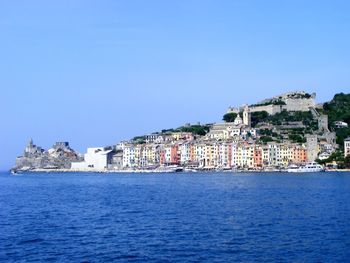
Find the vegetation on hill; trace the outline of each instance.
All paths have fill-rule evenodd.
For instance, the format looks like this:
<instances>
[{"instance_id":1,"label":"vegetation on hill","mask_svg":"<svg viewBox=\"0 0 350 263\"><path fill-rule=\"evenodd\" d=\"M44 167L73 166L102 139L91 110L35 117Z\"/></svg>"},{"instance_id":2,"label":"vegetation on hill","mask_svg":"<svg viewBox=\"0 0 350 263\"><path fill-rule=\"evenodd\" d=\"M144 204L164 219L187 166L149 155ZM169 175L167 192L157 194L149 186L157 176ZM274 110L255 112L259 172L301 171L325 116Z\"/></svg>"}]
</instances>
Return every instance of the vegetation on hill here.
<instances>
[{"instance_id":1,"label":"vegetation on hill","mask_svg":"<svg viewBox=\"0 0 350 263\"><path fill-rule=\"evenodd\" d=\"M168 129L164 129L160 131L162 132L156 132L152 134L168 134L176 132L189 132L194 134L195 135L199 135L203 136L207 134L209 132L211 125L209 124L203 125L198 124L194 125L182 126L175 129L172 128ZM146 143L146 135L142 135L144 136L136 136L131 140L135 143L142 144Z\"/></svg>"},{"instance_id":2,"label":"vegetation on hill","mask_svg":"<svg viewBox=\"0 0 350 263\"><path fill-rule=\"evenodd\" d=\"M134 142L139 144L143 144L146 143L146 136L136 136L131 140Z\"/></svg>"},{"instance_id":3,"label":"vegetation on hill","mask_svg":"<svg viewBox=\"0 0 350 263\"><path fill-rule=\"evenodd\" d=\"M203 125L198 124L194 125L182 126L175 129L164 129L160 132L163 134L175 132L190 132L196 135L202 135L200 136L206 135L209 131L211 126L212 125L208 124Z\"/></svg>"},{"instance_id":4,"label":"vegetation on hill","mask_svg":"<svg viewBox=\"0 0 350 263\"><path fill-rule=\"evenodd\" d=\"M333 152L330 156L330 157L324 160L317 159L316 161L321 164L324 165L328 163L336 162L338 164L338 168L342 169L345 168L350 168L350 155L344 158L344 154L343 152L338 150L338 151Z\"/></svg>"},{"instance_id":5,"label":"vegetation on hill","mask_svg":"<svg viewBox=\"0 0 350 263\"><path fill-rule=\"evenodd\" d=\"M350 128L348 127L349 128L345 128L335 129L336 133L336 143L339 144L342 149L344 146L344 140L349 137L350 137Z\"/></svg>"},{"instance_id":6,"label":"vegetation on hill","mask_svg":"<svg viewBox=\"0 0 350 263\"><path fill-rule=\"evenodd\" d=\"M209 132L211 125L207 124L209 125L197 125L183 126L176 129L175 132L190 132L197 135L205 135Z\"/></svg>"},{"instance_id":7,"label":"vegetation on hill","mask_svg":"<svg viewBox=\"0 0 350 263\"><path fill-rule=\"evenodd\" d=\"M317 120L313 120L315 119L310 111L306 112L301 111L291 112L284 110L283 112L277 113L273 115L269 115L266 111L253 112L251 115L251 119L252 125L254 128L259 122L271 123L271 124L276 126L280 125L287 124L290 122L301 122L305 125L309 127L313 130L317 130L318 129L318 125Z\"/></svg>"},{"instance_id":8,"label":"vegetation on hill","mask_svg":"<svg viewBox=\"0 0 350 263\"><path fill-rule=\"evenodd\" d=\"M323 108L323 113L328 115L329 122L332 128L335 121L342 121L346 122L350 125L350 94L339 93L334 96L334 97L330 102L324 103Z\"/></svg>"},{"instance_id":9,"label":"vegetation on hill","mask_svg":"<svg viewBox=\"0 0 350 263\"><path fill-rule=\"evenodd\" d=\"M335 128L334 123L336 121L342 121L350 124L350 94L339 93L335 95L333 99L329 102L323 104L323 113L328 115L329 125L332 130L335 130L337 138L337 143L343 148L344 140L345 138L350 137L350 127L344 128Z\"/></svg>"},{"instance_id":10,"label":"vegetation on hill","mask_svg":"<svg viewBox=\"0 0 350 263\"><path fill-rule=\"evenodd\" d=\"M227 113L223 116L223 120L226 122L234 122L235 118L237 117L237 113Z\"/></svg>"},{"instance_id":11,"label":"vegetation on hill","mask_svg":"<svg viewBox=\"0 0 350 263\"><path fill-rule=\"evenodd\" d=\"M257 112L252 112L251 115L251 123L252 127L255 127L259 122L263 122L267 121L267 119L269 116L268 112L264 111L259 111Z\"/></svg>"},{"instance_id":12,"label":"vegetation on hill","mask_svg":"<svg viewBox=\"0 0 350 263\"><path fill-rule=\"evenodd\" d=\"M310 111L305 112L301 111L291 112L285 110L283 111L275 114L268 117L268 121L272 123L274 125L278 125L287 124L290 122L302 122L303 124L308 126L313 124L317 125L317 120L313 120L315 119Z\"/></svg>"},{"instance_id":13,"label":"vegetation on hill","mask_svg":"<svg viewBox=\"0 0 350 263\"><path fill-rule=\"evenodd\" d=\"M279 99L277 100L273 100L262 103L261 103L250 105L252 107L264 106L271 105L286 105L286 104L283 100Z\"/></svg>"}]
</instances>

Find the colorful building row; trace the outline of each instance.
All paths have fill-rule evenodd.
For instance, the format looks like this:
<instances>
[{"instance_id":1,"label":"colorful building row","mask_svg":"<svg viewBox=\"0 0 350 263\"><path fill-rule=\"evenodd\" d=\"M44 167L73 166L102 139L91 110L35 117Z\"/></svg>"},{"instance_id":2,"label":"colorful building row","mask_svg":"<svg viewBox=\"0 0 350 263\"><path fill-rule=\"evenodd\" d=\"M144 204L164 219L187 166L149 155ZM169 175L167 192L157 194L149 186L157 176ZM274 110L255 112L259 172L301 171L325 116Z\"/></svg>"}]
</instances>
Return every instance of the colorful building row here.
<instances>
[{"instance_id":1,"label":"colorful building row","mask_svg":"<svg viewBox=\"0 0 350 263\"><path fill-rule=\"evenodd\" d=\"M165 165L183 165L181 166L191 165L203 168L230 168L234 167L259 169L267 166L276 167L285 167L293 163L298 164L308 162L307 154L307 150L304 146L296 144L272 143L261 145L244 141L240 142L221 141L209 140L203 140L201 141L175 141L158 144L158 143L135 144L129 143L123 143L119 145L123 152L123 168L138 168Z\"/></svg>"}]
</instances>

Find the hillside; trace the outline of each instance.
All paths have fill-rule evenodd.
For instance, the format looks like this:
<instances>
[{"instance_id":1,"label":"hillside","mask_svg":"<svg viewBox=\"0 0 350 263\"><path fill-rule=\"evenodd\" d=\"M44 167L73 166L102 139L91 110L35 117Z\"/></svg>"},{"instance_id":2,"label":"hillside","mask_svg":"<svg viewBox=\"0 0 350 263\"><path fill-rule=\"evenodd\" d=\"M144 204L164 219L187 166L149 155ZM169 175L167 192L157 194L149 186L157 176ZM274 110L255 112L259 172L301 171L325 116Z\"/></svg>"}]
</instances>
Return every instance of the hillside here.
<instances>
[{"instance_id":1,"label":"hillside","mask_svg":"<svg viewBox=\"0 0 350 263\"><path fill-rule=\"evenodd\" d=\"M337 142L341 148L343 147L344 139L350 136L350 127L344 128L336 128L334 124L335 121L343 121L350 125L350 94L339 93L335 95L333 99L329 102L324 103L322 112L328 115L330 129L335 131L337 136Z\"/></svg>"}]
</instances>

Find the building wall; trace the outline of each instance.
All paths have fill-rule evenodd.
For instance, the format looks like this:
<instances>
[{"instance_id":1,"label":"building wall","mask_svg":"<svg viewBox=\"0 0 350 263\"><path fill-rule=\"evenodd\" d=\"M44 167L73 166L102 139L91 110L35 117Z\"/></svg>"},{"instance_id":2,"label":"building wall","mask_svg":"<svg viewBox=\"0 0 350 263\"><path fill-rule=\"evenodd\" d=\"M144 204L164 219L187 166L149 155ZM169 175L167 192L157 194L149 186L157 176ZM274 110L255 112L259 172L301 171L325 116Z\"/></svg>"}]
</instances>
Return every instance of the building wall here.
<instances>
[{"instance_id":1,"label":"building wall","mask_svg":"<svg viewBox=\"0 0 350 263\"><path fill-rule=\"evenodd\" d=\"M84 154L84 161L82 162L73 162L71 166L72 171L73 170L92 171L102 171L107 169L112 157L111 151L107 151L102 148L88 148L86 154Z\"/></svg>"},{"instance_id":2,"label":"building wall","mask_svg":"<svg viewBox=\"0 0 350 263\"><path fill-rule=\"evenodd\" d=\"M344 153L345 157L349 155L350 155L350 139L348 139L344 141Z\"/></svg>"}]
</instances>

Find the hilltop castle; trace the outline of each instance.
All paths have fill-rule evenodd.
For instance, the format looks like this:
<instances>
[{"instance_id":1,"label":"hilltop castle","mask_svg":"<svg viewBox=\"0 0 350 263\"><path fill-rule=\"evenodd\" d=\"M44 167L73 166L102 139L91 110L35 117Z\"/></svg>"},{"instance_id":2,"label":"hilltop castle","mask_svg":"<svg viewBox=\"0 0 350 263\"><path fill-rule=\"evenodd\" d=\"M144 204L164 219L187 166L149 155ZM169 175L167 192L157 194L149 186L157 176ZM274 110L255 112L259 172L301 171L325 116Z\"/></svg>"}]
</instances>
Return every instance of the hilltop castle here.
<instances>
[{"instance_id":1,"label":"hilltop castle","mask_svg":"<svg viewBox=\"0 0 350 263\"><path fill-rule=\"evenodd\" d=\"M316 94L314 93L310 94L303 91L297 91L295 92L290 92L283 94L279 96L275 96L269 99L266 99L258 103L249 106L249 112L267 111L271 116L284 110L289 111L308 111L312 108L315 108L316 104L315 102ZM243 111L244 107L235 108L233 107L229 107L226 113L238 113Z\"/></svg>"}]
</instances>

